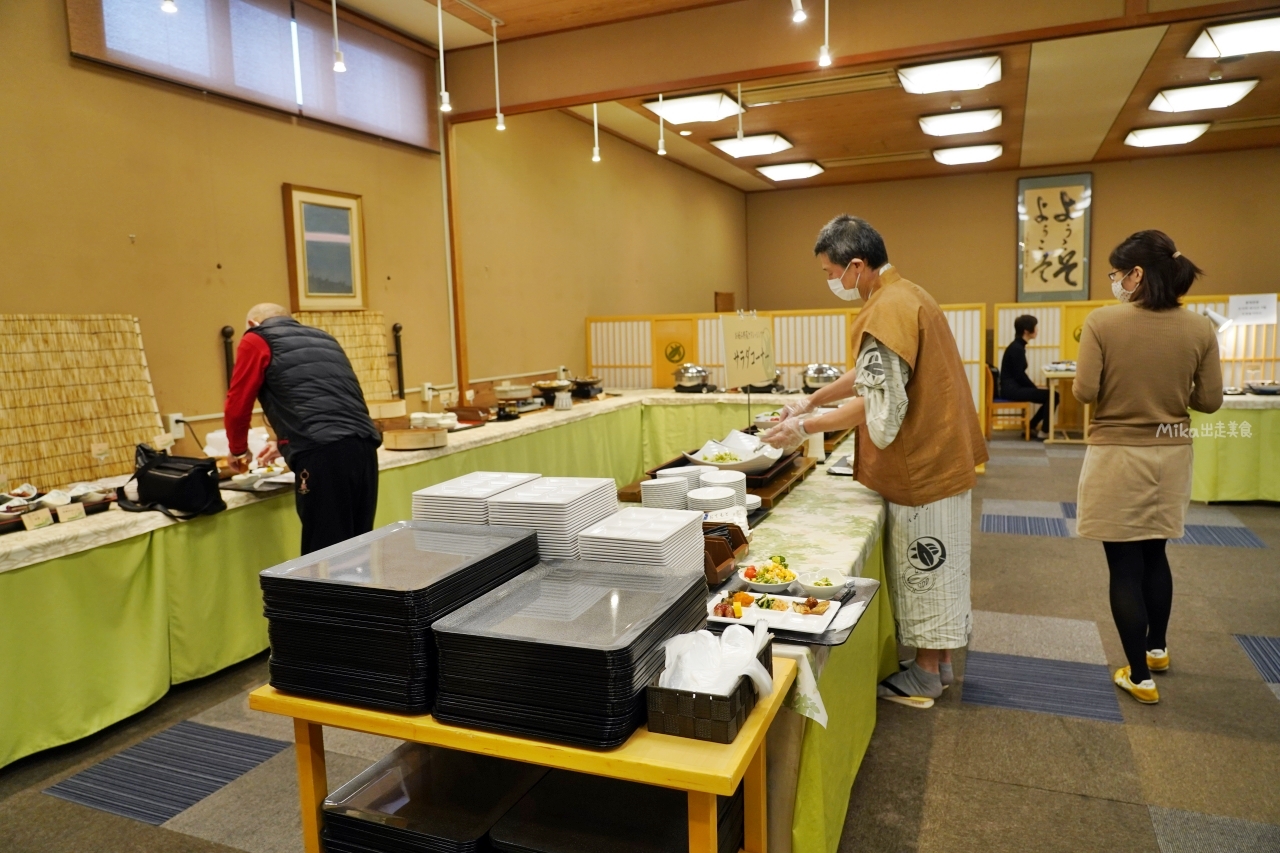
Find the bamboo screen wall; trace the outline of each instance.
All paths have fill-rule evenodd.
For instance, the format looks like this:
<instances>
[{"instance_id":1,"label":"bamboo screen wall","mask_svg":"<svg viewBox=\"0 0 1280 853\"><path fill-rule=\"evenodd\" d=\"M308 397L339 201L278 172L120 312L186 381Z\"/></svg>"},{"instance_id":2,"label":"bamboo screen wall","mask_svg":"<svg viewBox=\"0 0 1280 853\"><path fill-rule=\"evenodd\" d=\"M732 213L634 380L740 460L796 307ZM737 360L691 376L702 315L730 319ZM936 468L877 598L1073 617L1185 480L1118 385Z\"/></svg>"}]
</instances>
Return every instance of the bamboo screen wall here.
<instances>
[{"instance_id":1,"label":"bamboo screen wall","mask_svg":"<svg viewBox=\"0 0 1280 853\"><path fill-rule=\"evenodd\" d=\"M308 312L302 311L293 315L300 323L320 329L332 335L340 344L351 362L367 401L386 401L394 397L391 383L385 321L382 313L374 311L344 311Z\"/></svg>"},{"instance_id":2,"label":"bamboo screen wall","mask_svg":"<svg viewBox=\"0 0 1280 853\"><path fill-rule=\"evenodd\" d=\"M136 318L126 315L0 315L0 474L16 485L28 481L45 491L72 483L133 472L135 444L149 443L163 430ZM93 443L108 443L109 454L101 461L92 456Z\"/></svg>"}]
</instances>

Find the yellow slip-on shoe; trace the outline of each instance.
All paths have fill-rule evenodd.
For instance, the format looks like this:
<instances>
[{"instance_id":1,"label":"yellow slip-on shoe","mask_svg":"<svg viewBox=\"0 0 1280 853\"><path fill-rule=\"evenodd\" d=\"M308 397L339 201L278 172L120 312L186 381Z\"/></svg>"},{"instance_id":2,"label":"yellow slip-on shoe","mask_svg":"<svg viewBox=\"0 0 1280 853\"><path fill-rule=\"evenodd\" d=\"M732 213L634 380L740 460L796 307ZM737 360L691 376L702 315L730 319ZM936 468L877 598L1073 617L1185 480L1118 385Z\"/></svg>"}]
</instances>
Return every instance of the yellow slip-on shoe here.
<instances>
[{"instance_id":1,"label":"yellow slip-on shoe","mask_svg":"<svg viewBox=\"0 0 1280 853\"><path fill-rule=\"evenodd\" d=\"M1128 665L1117 670L1113 680L1116 685L1127 692L1136 700L1144 704L1155 704L1159 702L1159 696L1154 681L1150 679L1136 684L1131 680L1131 669Z\"/></svg>"},{"instance_id":2,"label":"yellow slip-on shoe","mask_svg":"<svg viewBox=\"0 0 1280 853\"><path fill-rule=\"evenodd\" d=\"M1169 669L1170 661L1167 648L1146 651L1146 660L1148 667L1151 672L1165 672Z\"/></svg>"}]
</instances>

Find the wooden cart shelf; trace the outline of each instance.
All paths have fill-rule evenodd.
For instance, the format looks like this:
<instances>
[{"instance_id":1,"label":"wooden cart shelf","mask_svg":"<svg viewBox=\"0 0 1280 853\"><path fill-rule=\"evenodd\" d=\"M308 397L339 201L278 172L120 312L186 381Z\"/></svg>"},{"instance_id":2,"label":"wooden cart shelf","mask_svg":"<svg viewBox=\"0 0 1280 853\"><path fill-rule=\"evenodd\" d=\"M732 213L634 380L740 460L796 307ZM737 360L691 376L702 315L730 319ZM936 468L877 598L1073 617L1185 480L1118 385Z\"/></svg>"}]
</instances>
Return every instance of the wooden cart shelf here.
<instances>
[{"instance_id":1,"label":"wooden cart shelf","mask_svg":"<svg viewBox=\"0 0 1280 853\"><path fill-rule=\"evenodd\" d=\"M731 796L745 778L745 852L766 853L767 827L765 736L796 676L796 663L779 657L774 661L773 692L759 700L733 743L717 744L638 730L624 745L612 750L595 750L443 724L428 715L402 715L288 695L266 685L250 693L249 708L293 718L294 724L305 853L320 853L321 808L327 792L322 726L330 726L549 767L687 791L690 853L715 853L717 846L717 795Z\"/></svg>"}]
</instances>

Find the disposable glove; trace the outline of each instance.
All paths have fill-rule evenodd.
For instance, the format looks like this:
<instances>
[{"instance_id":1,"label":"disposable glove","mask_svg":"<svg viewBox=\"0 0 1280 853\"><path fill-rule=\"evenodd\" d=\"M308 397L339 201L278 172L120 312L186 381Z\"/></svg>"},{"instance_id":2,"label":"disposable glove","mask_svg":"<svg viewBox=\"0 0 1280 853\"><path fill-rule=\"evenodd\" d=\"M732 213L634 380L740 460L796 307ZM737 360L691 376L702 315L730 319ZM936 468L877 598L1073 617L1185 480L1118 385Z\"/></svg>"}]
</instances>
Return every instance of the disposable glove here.
<instances>
[{"instance_id":1,"label":"disposable glove","mask_svg":"<svg viewBox=\"0 0 1280 853\"><path fill-rule=\"evenodd\" d=\"M761 436L761 440L773 447L789 451L801 445L809 436L805 429L803 420L798 417L792 417L774 426Z\"/></svg>"}]
</instances>

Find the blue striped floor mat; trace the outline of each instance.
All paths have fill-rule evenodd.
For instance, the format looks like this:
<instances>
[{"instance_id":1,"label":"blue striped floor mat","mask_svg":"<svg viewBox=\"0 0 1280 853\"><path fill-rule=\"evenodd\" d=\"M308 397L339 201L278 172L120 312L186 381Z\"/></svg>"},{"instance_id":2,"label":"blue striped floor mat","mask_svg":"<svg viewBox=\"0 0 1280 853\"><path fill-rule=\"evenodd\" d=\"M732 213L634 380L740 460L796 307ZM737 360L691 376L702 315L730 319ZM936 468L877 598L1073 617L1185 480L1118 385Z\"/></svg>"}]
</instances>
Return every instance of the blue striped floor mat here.
<instances>
[{"instance_id":1,"label":"blue striped floor mat","mask_svg":"<svg viewBox=\"0 0 1280 853\"><path fill-rule=\"evenodd\" d=\"M1246 527L1187 524L1184 527L1184 536L1178 539L1170 540L1170 544L1181 545L1202 545L1253 548L1267 548L1266 544Z\"/></svg>"},{"instance_id":2,"label":"blue striped floor mat","mask_svg":"<svg viewBox=\"0 0 1280 853\"><path fill-rule=\"evenodd\" d=\"M1280 637L1273 637L1250 635L1235 635L1235 637L1260 673L1264 681L1274 684L1280 683Z\"/></svg>"},{"instance_id":3,"label":"blue striped floor mat","mask_svg":"<svg viewBox=\"0 0 1280 853\"><path fill-rule=\"evenodd\" d=\"M289 743L195 723L185 720L46 789L45 793L75 803L154 825L160 825L287 748Z\"/></svg>"},{"instance_id":4,"label":"blue striped floor mat","mask_svg":"<svg viewBox=\"0 0 1280 853\"><path fill-rule=\"evenodd\" d=\"M1108 668L1104 665L1045 659L986 652L969 651L966 658L961 701L966 703L1075 717L1100 721L1120 723L1124 721Z\"/></svg>"},{"instance_id":5,"label":"blue striped floor mat","mask_svg":"<svg viewBox=\"0 0 1280 853\"><path fill-rule=\"evenodd\" d=\"M983 533L997 533L1068 538L1070 533L1064 519L1027 516L985 514L981 516L980 528Z\"/></svg>"}]
</instances>

